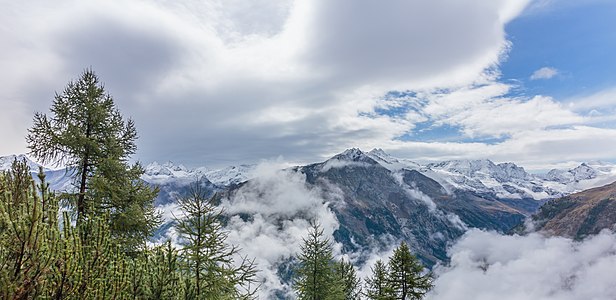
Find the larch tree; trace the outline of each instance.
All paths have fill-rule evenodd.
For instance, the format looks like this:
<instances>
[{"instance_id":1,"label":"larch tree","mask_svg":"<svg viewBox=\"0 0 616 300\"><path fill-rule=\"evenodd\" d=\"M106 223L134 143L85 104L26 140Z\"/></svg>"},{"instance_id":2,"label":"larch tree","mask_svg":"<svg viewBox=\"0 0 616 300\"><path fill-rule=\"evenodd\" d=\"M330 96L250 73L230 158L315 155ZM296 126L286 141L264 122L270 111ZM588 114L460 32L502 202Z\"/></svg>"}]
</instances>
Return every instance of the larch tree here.
<instances>
[{"instance_id":1,"label":"larch tree","mask_svg":"<svg viewBox=\"0 0 616 300\"><path fill-rule=\"evenodd\" d=\"M375 300L394 300L393 291L389 282L388 278L389 274L389 270L387 269L387 265L380 260L378 260L372 268L372 275L365 279L365 290L364 294L368 299Z\"/></svg>"},{"instance_id":2,"label":"larch tree","mask_svg":"<svg viewBox=\"0 0 616 300\"><path fill-rule=\"evenodd\" d=\"M360 298L361 292L361 280L357 276L357 274L353 265L350 261L341 260L341 261L335 263L335 276L342 288L343 300L355 300Z\"/></svg>"},{"instance_id":3,"label":"larch tree","mask_svg":"<svg viewBox=\"0 0 616 300\"><path fill-rule=\"evenodd\" d=\"M255 262L244 257L237 261L240 249L233 245L228 245L226 241L228 233L224 231L222 221L222 210L216 208L213 203L214 197L208 197L205 189L197 182L191 186L188 195L178 199L178 203L183 213L183 217L177 217L175 228L178 234L179 241L182 246L181 253L185 267L186 289L185 293L191 298L198 299L253 299L257 290L252 286L255 282L256 268Z\"/></svg>"},{"instance_id":4,"label":"larch tree","mask_svg":"<svg viewBox=\"0 0 616 300\"><path fill-rule=\"evenodd\" d=\"M389 262L389 273L388 280L394 295L394 299L405 300L415 300L422 299L425 295L432 287L432 279L430 274L423 274L424 268L416 257L412 255L409 248L403 241L400 246L394 250L394 253Z\"/></svg>"},{"instance_id":5,"label":"larch tree","mask_svg":"<svg viewBox=\"0 0 616 300\"><path fill-rule=\"evenodd\" d=\"M332 245L329 239L324 238L323 230L318 224L314 223L307 238L303 239L303 244L301 247L301 252L298 257L299 263L295 271L294 281L293 285L299 300L315 300L344 299L342 280L337 280L334 271L335 263L333 257Z\"/></svg>"},{"instance_id":6,"label":"larch tree","mask_svg":"<svg viewBox=\"0 0 616 300\"><path fill-rule=\"evenodd\" d=\"M66 199L76 208L77 224L95 215L107 215L110 229L114 237L124 240L129 250L142 242L159 224L153 205L157 190L149 187L139 179L144 169L138 164L129 165L128 159L136 150L137 132L133 121L124 119L97 76L91 69L86 69L78 80L70 81L62 93L56 94L50 110L52 114L35 113L33 124L26 138L31 155L43 162L66 166L74 179L75 190L64 194Z\"/></svg>"}]
</instances>

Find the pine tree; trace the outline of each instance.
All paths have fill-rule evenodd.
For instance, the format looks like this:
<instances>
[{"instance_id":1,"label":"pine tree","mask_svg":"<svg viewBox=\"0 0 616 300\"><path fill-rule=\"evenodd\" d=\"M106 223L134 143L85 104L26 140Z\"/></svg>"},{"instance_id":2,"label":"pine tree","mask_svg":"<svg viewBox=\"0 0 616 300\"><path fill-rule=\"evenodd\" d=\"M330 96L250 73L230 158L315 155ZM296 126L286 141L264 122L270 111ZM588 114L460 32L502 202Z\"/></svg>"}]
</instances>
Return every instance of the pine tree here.
<instances>
[{"instance_id":1,"label":"pine tree","mask_svg":"<svg viewBox=\"0 0 616 300\"><path fill-rule=\"evenodd\" d=\"M361 282L357 275L354 267L352 263L344 260L335 263L335 276L337 279L336 281L340 283L342 288L343 300L355 300L360 298L361 292Z\"/></svg>"},{"instance_id":2,"label":"pine tree","mask_svg":"<svg viewBox=\"0 0 616 300\"><path fill-rule=\"evenodd\" d=\"M432 280L430 274L422 274L424 269L417 258L411 254L410 249L403 241L400 246L394 250L394 253L389 262L389 279L388 279L394 294L394 299L406 300L409 299L415 300L422 299L427 292L432 288Z\"/></svg>"},{"instance_id":3,"label":"pine tree","mask_svg":"<svg viewBox=\"0 0 616 300\"><path fill-rule=\"evenodd\" d=\"M393 291L389 283L388 277L389 271L386 265L379 259L371 269L372 273L371 277L366 279L365 290L365 295L368 299L377 300L394 300Z\"/></svg>"},{"instance_id":4,"label":"pine tree","mask_svg":"<svg viewBox=\"0 0 616 300\"><path fill-rule=\"evenodd\" d=\"M224 230L221 221L222 212L213 205L214 197L208 198L205 191L199 183L192 185L188 196L180 198L178 202L185 215L181 218L176 218L176 229L183 247L182 252L189 282L187 282L187 295L193 295L195 299L253 299L257 289L251 289L251 284L255 282L256 268L253 261L244 258L236 264L235 259L239 251L239 247L226 245L227 234Z\"/></svg>"},{"instance_id":5,"label":"pine tree","mask_svg":"<svg viewBox=\"0 0 616 300\"><path fill-rule=\"evenodd\" d=\"M149 258L147 266L148 268L148 280L147 284L150 292L148 299L154 300L173 299L180 299L182 288L182 284L179 272L179 263L177 250L172 246L170 241L168 241L164 244L155 248Z\"/></svg>"},{"instance_id":6,"label":"pine tree","mask_svg":"<svg viewBox=\"0 0 616 300\"><path fill-rule=\"evenodd\" d=\"M54 198L48 191L44 173L39 178L42 183L36 187L25 161L14 160L11 170L0 176L0 299L30 299L39 297L43 292L42 288L53 264L56 250L57 230L57 205L54 205Z\"/></svg>"},{"instance_id":7,"label":"pine tree","mask_svg":"<svg viewBox=\"0 0 616 300\"><path fill-rule=\"evenodd\" d=\"M35 113L33 122L26 139L32 155L44 163L64 164L74 177L76 193L66 194L66 198L76 207L77 224L96 215L107 214L113 236L125 240L133 239L132 247L143 242L145 237L149 235L158 223L153 210L152 202L157 192L143 183L138 177L144 172L140 165L128 166L129 156L135 153L137 134L133 120L125 121L115 105L112 97L108 94L93 71L88 68L78 80L69 82L62 94L56 94L51 109L51 117L41 113Z\"/></svg>"},{"instance_id":8,"label":"pine tree","mask_svg":"<svg viewBox=\"0 0 616 300\"><path fill-rule=\"evenodd\" d=\"M323 237L323 229L314 222L309 232L308 238L304 239L301 248L301 252L298 258L299 264L295 271L294 282L294 287L299 300L315 300L344 299L343 292L344 288L341 281L336 279L334 272L334 265L332 245L329 239Z\"/></svg>"}]
</instances>

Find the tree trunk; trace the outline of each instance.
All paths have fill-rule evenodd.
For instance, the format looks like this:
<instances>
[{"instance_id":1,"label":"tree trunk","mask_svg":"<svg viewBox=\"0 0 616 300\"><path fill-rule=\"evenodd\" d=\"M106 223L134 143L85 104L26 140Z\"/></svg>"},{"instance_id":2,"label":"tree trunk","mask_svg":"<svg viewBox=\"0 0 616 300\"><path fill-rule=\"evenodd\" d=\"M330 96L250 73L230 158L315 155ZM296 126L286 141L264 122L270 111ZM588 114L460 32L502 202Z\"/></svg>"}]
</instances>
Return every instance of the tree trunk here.
<instances>
[{"instance_id":1,"label":"tree trunk","mask_svg":"<svg viewBox=\"0 0 616 300\"><path fill-rule=\"evenodd\" d=\"M79 224L81 220L85 217L85 198L87 175L89 166L90 146L86 145L82 167L81 172L80 185L79 194L77 202L77 224ZM86 138L89 139L91 134L91 126L92 125L88 124L86 130Z\"/></svg>"}]
</instances>

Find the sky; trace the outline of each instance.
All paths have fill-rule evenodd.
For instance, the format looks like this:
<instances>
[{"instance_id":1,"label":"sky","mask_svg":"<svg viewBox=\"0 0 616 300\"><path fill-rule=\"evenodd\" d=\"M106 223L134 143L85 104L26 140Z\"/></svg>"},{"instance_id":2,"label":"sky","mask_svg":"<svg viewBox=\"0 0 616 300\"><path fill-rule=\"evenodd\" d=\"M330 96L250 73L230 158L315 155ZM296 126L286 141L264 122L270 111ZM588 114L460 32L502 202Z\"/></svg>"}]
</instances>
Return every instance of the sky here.
<instances>
[{"instance_id":1,"label":"sky","mask_svg":"<svg viewBox=\"0 0 616 300\"><path fill-rule=\"evenodd\" d=\"M616 2L605 0L498 0L372 1L368 0L310 1L289 0L109 1L3 1L0 20L0 155L28 152L25 137L35 111L48 113L54 95L89 66L96 72L122 113L135 121L139 132L138 150L134 158L146 163L169 160L189 166L223 166L272 159L301 163L320 161L351 146L367 150L378 147L397 157L426 162L454 159L491 159L496 162L512 161L530 170L572 166L590 160L616 161L616 57Z\"/></svg>"}]
</instances>

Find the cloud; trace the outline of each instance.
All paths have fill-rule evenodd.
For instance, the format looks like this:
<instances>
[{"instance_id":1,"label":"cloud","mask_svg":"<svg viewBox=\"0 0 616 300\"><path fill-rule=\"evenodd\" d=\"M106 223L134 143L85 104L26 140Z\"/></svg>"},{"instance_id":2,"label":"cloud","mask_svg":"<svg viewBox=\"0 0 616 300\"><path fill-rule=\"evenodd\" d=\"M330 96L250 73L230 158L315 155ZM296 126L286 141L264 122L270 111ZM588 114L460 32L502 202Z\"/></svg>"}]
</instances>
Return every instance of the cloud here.
<instances>
[{"instance_id":1,"label":"cloud","mask_svg":"<svg viewBox=\"0 0 616 300\"><path fill-rule=\"evenodd\" d=\"M536 96L531 98L519 97L514 97L508 94L513 87L512 85L495 82L491 82L486 84L467 86L457 89L433 92L429 91L420 93L415 97L415 101L420 101L424 103L415 110L433 123L433 127L446 125L460 128L461 133L469 137L500 137L530 130L537 130L555 126L571 125L581 123L585 121L583 117L569 110L564 106L550 97Z\"/></svg>"},{"instance_id":2,"label":"cloud","mask_svg":"<svg viewBox=\"0 0 616 300\"><path fill-rule=\"evenodd\" d=\"M612 299L616 293L616 288L612 274L616 264L616 234L606 231L581 243L558 237L545 237L538 234L531 234L527 236L503 236L496 233L471 230L450 249L451 262L449 267L439 267L435 272L437 276L434 289L426 298L443 300L454 299L475 299L479 300L498 299L508 300L527 299L557 300L578 299Z\"/></svg>"},{"instance_id":3,"label":"cloud","mask_svg":"<svg viewBox=\"0 0 616 300\"><path fill-rule=\"evenodd\" d=\"M284 283L278 275L279 268L301 252L302 239L307 236L311 221L318 221L324 230L325 237L333 241L333 233L339 226L337 219L329 207L341 198L335 194L327 194L317 188L307 186L303 174L279 169L279 164L262 163L255 171L257 177L238 189L227 199L223 199L221 206L228 214L233 215L224 229L229 232L229 243L239 246L242 250L242 254L255 259L260 271L258 277L262 284L259 292L262 299L271 299L276 291L281 292L290 297L292 290L288 283ZM333 244L336 255L341 255L341 245ZM249 219L237 214L250 215Z\"/></svg>"},{"instance_id":4,"label":"cloud","mask_svg":"<svg viewBox=\"0 0 616 300\"><path fill-rule=\"evenodd\" d=\"M595 109L604 110L613 110L616 105L616 88L609 88L607 89L601 90L586 96L576 97L569 99L564 100L563 102L568 103L569 108L574 111L585 112L591 111Z\"/></svg>"},{"instance_id":5,"label":"cloud","mask_svg":"<svg viewBox=\"0 0 616 300\"><path fill-rule=\"evenodd\" d=\"M322 0L309 2L286 0L250 2L238 1L135 1L128 3L112 1L67 1L50 4L44 1L8 3L0 16L7 29L0 32L0 59L10 64L0 71L0 99L14 99L25 104L10 120L17 126L27 128L33 111L47 111L54 91L59 91L85 67L93 66L123 112L135 119L140 135L138 157L144 161L163 160L180 161L189 165L243 163L284 154L288 159L309 161L365 141L374 144L390 140L413 128L414 123L382 116L369 118L361 114L375 106L381 96L390 90L461 86L486 77L486 70L495 68L509 48L503 26L521 12L528 1L503 0L486 2L445 0L426 2L393 1L376 4L370 1L332 3ZM3 134L2 152L23 149L23 139Z\"/></svg>"},{"instance_id":6,"label":"cloud","mask_svg":"<svg viewBox=\"0 0 616 300\"><path fill-rule=\"evenodd\" d=\"M532 80L546 79L550 79L559 74L559 72L557 69L550 67L543 67L533 72L533 73L530 78Z\"/></svg>"},{"instance_id":7,"label":"cloud","mask_svg":"<svg viewBox=\"0 0 616 300\"><path fill-rule=\"evenodd\" d=\"M520 132L513 135L508 139L498 143L490 144L475 142L460 143L454 142L412 142L396 141L384 144L383 149L397 157L410 158L418 162L430 162L454 159L465 159L488 158L495 162L514 162L528 170L549 170L556 164L563 162L568 162L572 165L577 165L581 162L595 160L609 160L614 158L610 150L616 147L616 129L598 128L580 125L562 128L552 128L544 130L532 130Z\"/></svg>"}]
</instances>

